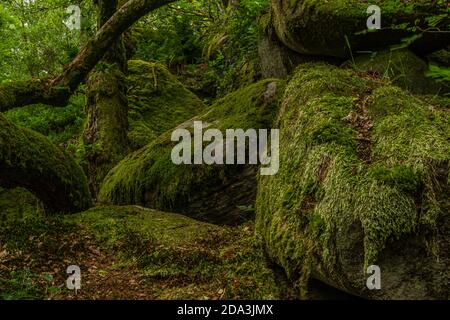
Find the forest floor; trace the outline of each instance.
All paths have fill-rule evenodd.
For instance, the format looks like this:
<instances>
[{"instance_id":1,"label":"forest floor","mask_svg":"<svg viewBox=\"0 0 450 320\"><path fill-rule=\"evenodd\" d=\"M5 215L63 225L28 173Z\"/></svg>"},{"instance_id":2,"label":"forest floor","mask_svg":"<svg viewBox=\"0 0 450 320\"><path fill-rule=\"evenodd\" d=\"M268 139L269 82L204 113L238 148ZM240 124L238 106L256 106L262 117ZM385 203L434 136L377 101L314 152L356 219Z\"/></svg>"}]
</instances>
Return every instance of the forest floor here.
<instances>
[{"instance_id":1,"label":"forest floor","mask_svg":"<svg viewBox=\"0 0 450 320\"><path fill-rule=\"evenodd\" d=\"M2 284L7 290L3 294L3 298L20 298L31 299L35 298L56 299L152 299L156 298L141 285L146 283L136 268L131 266L121 267L121 263L112 254L99 247L91 237L82 230L71 230L68 234L64 227L55 223L54 235L44 243L38 241L39 248L45 246L45 250L33 251L35 250L18 251L11 253L6 249L0 247L0 273L11 276ZM82 290L76 292L66 289L66 279L69 275L64 272L68 266L79 261L83 262ZM30 237L30 242L34 240Z\"/></svg>"},{"instance_id":2,"label":"forest floor","mask_svg":"<svg viewBox=\"0 0 450 320\"><path fill-rule=\"evenodd\" d=\"M42 213L36 200L31 194L21 189L9 190L0 189L0 210L2 214L0 221L0 299L240 299L274 299L287 294L287 290L280 290L273 272L268 266L254 234L252 221L236 228L216 226L194 220L180 215L155 211L132 206L124 207L99 207L86 212L68 216L46 216ZM71 264L81 268L81 289L77 293L66 288L66 281L69 276L66 271Z\"/></svg>"},{"instance_id":3,"label":"forest floor","mask_svg":"<svg viewBox=\"0 0 450 320\"><path fill-rule=\"evenodd\" d=\"M3 214L0 220L0 299L112 300L116 299L147 300L196 299L294 299L298 293L279 269L268 261L254 232L254 222L248 222L236 227L217 226L201 222L176 214L160 212L133 206L119 207L97 207L86 212L67 216L47 216L43 215L34 197L22 189L8 190L0 189L0 210ZM345 299L350 297L313 281L307 299ZM81 289L76 292L66 287L67 269L71 264L81 268Z\"/></svg>"}]
</instances>

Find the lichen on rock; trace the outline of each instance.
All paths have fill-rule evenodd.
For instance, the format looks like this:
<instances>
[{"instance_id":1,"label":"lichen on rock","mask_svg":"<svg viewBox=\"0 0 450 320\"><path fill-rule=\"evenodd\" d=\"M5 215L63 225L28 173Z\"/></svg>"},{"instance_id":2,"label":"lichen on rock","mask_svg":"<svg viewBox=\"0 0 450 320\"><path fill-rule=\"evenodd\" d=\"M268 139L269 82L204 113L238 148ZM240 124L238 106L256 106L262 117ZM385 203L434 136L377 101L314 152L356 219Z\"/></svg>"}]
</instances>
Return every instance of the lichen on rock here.
<instances>
[{"instance_id":1,"label":"lichen on rock","mask_svg":"<svg viewBox=\"0 0 450 320\"><path fill-rule=\"evenodd\" d=\"M344 70L322 63L300 66L288 85L278 117L280 129L280 170L278 175L259 178L257 202L257 230L264 239L266 251L275 262L284 268L290 278L303 286L311 276L350 293L367 298L447 298L448 293L449 265L448 235L449 225L449 167L450 157L448 112L430 105L398 88L384 84L369 77L361 77L348 70ZM380 265L383 276L383 291L369 291L365 286L367 265ZM417 290L407 290L412 282Z\"/></svg>"}]
</instances>

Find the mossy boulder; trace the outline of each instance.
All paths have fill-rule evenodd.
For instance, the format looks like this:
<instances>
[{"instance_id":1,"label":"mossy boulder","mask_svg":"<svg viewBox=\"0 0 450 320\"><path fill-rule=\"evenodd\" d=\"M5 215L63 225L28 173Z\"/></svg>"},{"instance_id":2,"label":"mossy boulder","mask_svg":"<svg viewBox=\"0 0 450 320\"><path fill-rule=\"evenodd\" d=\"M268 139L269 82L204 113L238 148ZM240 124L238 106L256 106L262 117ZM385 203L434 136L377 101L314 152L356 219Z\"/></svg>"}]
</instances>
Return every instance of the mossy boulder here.
<instances>
[{"instance_id":1,"label":"mossy boulder","mask_svg":"<svg viewBox=\"0 0 450 320\"><path fill-rule=\"evenodd\" d=\"M345 65L352 67L356 70L362 72L367 72L372 73L382 79L387 80L400 87L417 94L436 94L443 93L450 90L426 75L429 70L427 63L409 50L395 50L393 51L384 51L367 54L358 55L353 61L349 61Z\"/></svg>"},{"instance_id":2,"label":"mossy boulder","mask_svg":"<svg viewBox=\"0 0 450 320\"><path fill-rule=\"evenodd\" d=\"M146 145L166 131L202 112L205 108L204 104L197 96L187 89L178 81L176 77L169 72L166 67L159 63L154 63L137 60L128 61L128 74L127 78L129 113L129 125L130 127L128 136L133 150L136 150Z\"/></svg>"},{"instance_id":3,"label":"mossy boulder","mask_svg":"<svg viewBox=\"0 0 450 320\"><path fill-rule=\"evenodd\" d=\"M268 256L285 270L291 280L302 286L311 278L318 279L347 292L361 297L379 299L448 299L449 295L450 261L449 233L450 227L450 117L447 109L424 102L400 89L375 80L371 77L361 77L349 70L340 69L323 63L300 66L287 87L278 118L280 130L280 170L276 176L260 177L256 207L257 231L263 238ZM367 266L378 265L381 269L382 289L370 291L365 285L370 274L366 274Z\"/></svg>"},{"instance_id":4,"label":"mossy boulder","mask_svg":"<svg viewBox=\"0 0 450 320\"><path fill-rule=\"evenodd\" d=\"M0 114L0 185L8 188L17 187L23 187L33 192L43 203L46 211L54 213L65 213L78 212L88 208L92 205L86 177L82 170L71 157L54 145L44 136L33 131L19 127L8 121L4 116Z\"/></svg>"},{"instance_id":5,"label":"mossy boulder","mask_svg":"<svg viewBox=\"0 0 450 320\"><path fill-rule=\"evenodd\" d=\"M145 147L130 155L111 171L103 182L99 196L100 202L111 204L135 204L166 211L182 213L211 222L232 224L241 222L249 218L256 194L256 165L174 165L171 159L171 152L176 143L171 141L172 129ZM268 79L237 91L219 100L205 113L182 124L178 127L193 130L193 124L196 119L224 133L226 129L270 129L278 107L278 99L283 91L284 82L274 79Z\"/></svg>"},{"instance_id":6,"label":"mossy boulder","mask_svg":"<svg viewBox=\"0 0 450 320\"><path fill-rule=\"evenodd\" d=\"M277 0L271 0L274 26L280 40L291 49L302 54L329 56L343 58L350 56L350 48L353 53L364 50L371 50L401 43L404 38L413 36L414 33L404 30L405 25L411 27L417 24L423 28L427 29L426 16L446 14L447 6L446 1L437 3L431 0L417 0L404 2L393 0L375 0L370 2L359 0L333 0L329 1L317 0L293 0L289 1ZM431 52L446 45L446 33L422 33L411 46L415 51L422 53ZM370 15L366 13L370 5L378 5L381 10L381 30L368 32L367 21ZM443 19L441 22L443 30L448 27L448 20Z\"/></svg>"}]
</instances>

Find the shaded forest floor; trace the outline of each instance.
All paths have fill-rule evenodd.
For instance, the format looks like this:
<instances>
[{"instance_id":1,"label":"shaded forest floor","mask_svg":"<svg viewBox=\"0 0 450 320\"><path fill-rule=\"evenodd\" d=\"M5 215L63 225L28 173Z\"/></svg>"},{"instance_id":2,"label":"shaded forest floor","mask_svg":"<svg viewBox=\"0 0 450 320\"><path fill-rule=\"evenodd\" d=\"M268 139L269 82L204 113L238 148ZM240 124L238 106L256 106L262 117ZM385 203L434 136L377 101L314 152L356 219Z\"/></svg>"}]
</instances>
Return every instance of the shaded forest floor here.
<instances>
[{"instance_id":1,"label":"shaded forest floor","mask_svg":"<svg viewBox=\"0 0 450 320\"><path fill-rule=\"evenodd\" d=\"M39 203L31 194L21 189L8 190L0 189L0 209L4 214L0 224L0 299L56 299L61 300L122 299L143 300L166 299L293 299L297 294L282 272L266 260L260 242L255 238L253 221L237 227L223 227L196 221L183 216L155 211L133 206L121 207L98 207L83 213L62 217L49 217L42 214ZM344 294L317 283L312 283L307 299L324 299L349 298ZM67 268L70 264L81 267L81 289L77 293L66 288Z\"/></svg>"},{"instance_id":2,"label":"shaded forest floor","mask_svg":"<svg viewBox=\"0 0 450 320\"><path fill-rule=\"evenodd\" d=\"M6 214L0 224L0 298L5 299L226 299L276 299L287 292L281 292L271 269L267 267L265 259L254 236L252 222L236 228L214 226L174 214L162 213L137 207L106 207L93 209L87 212L65 217L47 217L42 214L35 199L24 190L17 189L12 191L1 190L0 207ZM82 288L76 294L66 288L67 268L71 265L79 265L82 273ZM14 204L9 199L20 199L20 204Z\"/></svg>"}]
</instances>

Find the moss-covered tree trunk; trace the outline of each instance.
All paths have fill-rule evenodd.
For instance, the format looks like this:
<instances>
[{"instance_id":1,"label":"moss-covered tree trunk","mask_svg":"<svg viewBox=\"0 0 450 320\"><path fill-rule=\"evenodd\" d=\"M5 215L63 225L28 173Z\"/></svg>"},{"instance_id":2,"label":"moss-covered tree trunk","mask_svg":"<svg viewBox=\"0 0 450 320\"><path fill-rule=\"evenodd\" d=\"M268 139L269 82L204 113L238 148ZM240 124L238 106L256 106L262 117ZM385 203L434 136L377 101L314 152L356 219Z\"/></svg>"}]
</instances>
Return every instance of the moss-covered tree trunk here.
<instances>
[{"instance_id":1,"label":"moss-covered tree trunk","mask_svg":"<svg viewBox=\"0 0 450 320\"><path fill-rule=\"evenodd\" d=\"M83 211L91 206L91 200L85 175L79 166L62 151L43 136L30 130L21 128L13 124L0 114L0 186L9 188L22 187L31 191L42 201L47 212L54 213L70 213Z\"/></svg>"},{"instance_id":2,"label":"moss-covered tree trunk","mask_svg":"<svg viewBox=\"0 0 450 320\"><path fill-rule=\"evenodd\" d=\"M90 187L93 195L97 194L99 184L107 173L126 153L128 144L127 139L128 123L127 116L128 108L126 94L125 73L127 72L126 53L122 37L120 36L103 58L97 68L92 71L87 82L87 107L88 119L84 134L84 142L86 150L87 169ZM118 0L99 0L95 2L98 8L98 27L103 26L117 10Z\"/></svg>"},{"instance_id":3,"label":"moss-covered tree trunk","mask_svg":"<svg viewBox=\"0 0 450 320\"><path fill-rule=\"evenodd\" d=\"M85 45L71 63L66 66L61 74L53 78L33 79L28 81L9 83L0 85L0 112L4 112L11 109L28 105L40 103L61 107L65 106L71 95L85 79L88 74L110 49L118 37L124 32L136 21L148 13L165 5L173 2L176 0L130 0L121 7Z\"/></svg>"}]
</instances>

